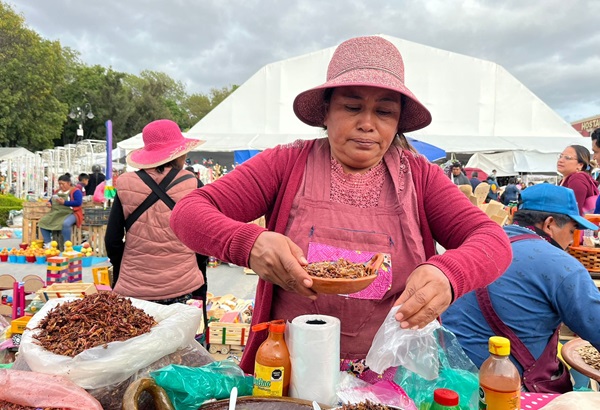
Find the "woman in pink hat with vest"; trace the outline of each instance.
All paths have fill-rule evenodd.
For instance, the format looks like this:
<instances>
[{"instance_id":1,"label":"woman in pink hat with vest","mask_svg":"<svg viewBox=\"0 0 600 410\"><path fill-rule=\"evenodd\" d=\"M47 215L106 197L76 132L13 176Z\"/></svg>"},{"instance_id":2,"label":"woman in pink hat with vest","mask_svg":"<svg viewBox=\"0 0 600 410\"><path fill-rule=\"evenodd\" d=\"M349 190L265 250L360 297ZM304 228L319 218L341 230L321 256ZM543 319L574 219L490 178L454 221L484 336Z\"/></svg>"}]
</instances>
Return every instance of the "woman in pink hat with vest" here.
<instances>
[{"instance_id":1,"label":"woman in pink hat with vest","mask_svg":"<svg viewBox=\"0 0 600 410\"><path fill-rule=\"evenodd\" d=\"M509 243L504 231L455 188L439 167L431 164L408 145L403 133L420 129L431 123L431 114L404 84L404 66L399 50L382 36L352 38L338 46L329 65L326 83L299 94L294 101L294 112L301 121L326 130L327 138L300 141L266 150L215 182L185 197L175 207L170 224L181 241L193 249L239 265L251 267L259 276L253 324L277 318L290 321L299 315L317 313L338 317L341 321L341 369L351 370L365 358L376 332L393 305L402 305L396 317L401 328L421 327L434 320L457 298L469 291L489 284L503 273L512 259ZM364 259L376 253L385 253L388 261L369 288L354 295L318 295L311 289L312 280L303 268L307 263L358 254ZM256 350L266 336L263 332L251 334L240 366L252 374ZM265 214L268 229L247 223ZM366 369L359 376L369 382L381 379ZM436 255L435 240L448 250L442 255ZM394 372L387 372L383 378L391 379Z\"/></svg>"},{"instance_id":2,"label":"woman in pink hat with vest","mask_svg":"<svg viewBox=\"0 0 600 410\"><path fill-rule=\"evenodd\" d=\"M195 252L184 245L175 235L169 225L171 210L175 203L199 186L198 181L191 172L183 170L187 153L204 141L185 138L175 122L168 120L157 120L145 126L142 132L144 147L130 153L127 158L127 164L141 171L124 173L119 178L118 192L111 210L105 238L107 253L114 267L115 280L114 291L122 295L167 304L186 301L192 297L205 283Z\"/></svg>"}]
</instances>

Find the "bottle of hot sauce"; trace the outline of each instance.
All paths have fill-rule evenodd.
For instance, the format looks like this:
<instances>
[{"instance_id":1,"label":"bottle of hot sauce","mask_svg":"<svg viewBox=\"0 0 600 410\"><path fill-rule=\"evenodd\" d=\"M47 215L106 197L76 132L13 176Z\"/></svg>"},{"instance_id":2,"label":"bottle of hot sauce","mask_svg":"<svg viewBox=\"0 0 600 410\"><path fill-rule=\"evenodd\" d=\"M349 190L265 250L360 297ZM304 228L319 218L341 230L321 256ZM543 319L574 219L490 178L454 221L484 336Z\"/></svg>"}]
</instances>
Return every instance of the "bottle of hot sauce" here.
<instances>
[{"instance_id":1,"label":"bottle of hot sauce","mask_svg":"<svg viewBox=\"0 0 600 410\"><path fill-rule=\"evenodd\" d=\"M262 343L257 352L255 362L253 396L287 396L291 372L291 366L288 349L284 339L285 323L282 319L269 322L258 324L252 327L253 332L269 329L269 337Z\"/></svg>"},{"instance_id":2,"label":"bottle of hot sauce","mask_svg":"<svg viewBox=\"0 0 600 410\"><path fill-rule=\"evenodd\" d=\"M490 357L484 361L480 369L479 378L479 409L484 410L520 410L520 405L521 379L518 371L515 365L509 360L510 350L510 341L504 337L494 336L489 338L489 347Z\"/></svg>"}]
</instances>

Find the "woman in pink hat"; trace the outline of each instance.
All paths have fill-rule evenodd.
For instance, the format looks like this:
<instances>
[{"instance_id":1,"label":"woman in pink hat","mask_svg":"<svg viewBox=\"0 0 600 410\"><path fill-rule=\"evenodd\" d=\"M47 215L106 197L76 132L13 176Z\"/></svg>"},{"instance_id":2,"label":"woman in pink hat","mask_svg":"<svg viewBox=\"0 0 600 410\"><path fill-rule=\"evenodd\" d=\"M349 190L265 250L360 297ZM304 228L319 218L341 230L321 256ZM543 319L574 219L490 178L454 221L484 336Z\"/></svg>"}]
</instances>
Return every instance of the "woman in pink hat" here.
<instances>
[{"instance_id":1,"label":"woman in pink hat","mask_svg":"<svg viewBox=\"0 0 600 410\"><path fill-rule=\"evenodd\" d=\"M165 304L185 302L206 283L198 263L204 260L204 270L207 257L201 257L181 243L169 226L169 219L175 203L199 186L198 181L191 172L183 170L187 152L204 142L199 140L184 138L177 124L169 120L157 120L147 125L142 131L144 147L130 153L127 158L128 165L141 170L122 174L119 178L119 189L110 213L105 240L107 253L114 267L114 291L123 295Z\"/></svg>"},{"instance_id":2,"label":"woman in pink hat","mask_svg":"<svg viewBox=\"0 0 600 410\"><path fill-rule=\"evenodd\" d=\"M294 111L300 120L310 125L326 129L327 137L309 141L301 140L264 151L214 183L192 193L178 203L171 218L171 226L178 237L193 249L239 265L251 267L260 277L255 303L254 324L275 318L289 320L299 315L313 313L335 316L341 320L341 357L343 369L349 369L365 358L374 336L393 305L402 305L396 318L402 328L421 327L434 320L457 298L469 291L487 285L500 276L510 263L511 255L509 243L503 231L454 187L441 169L410 149L402 133L422 129L431 122L431 114L404 84L404 65L398 49L381 36L355 38L344 42L336 49L328 68L326 83L299 94L294 101ZM344 258L364 261L376 253L385 253L388 261L370 287L353 295L317 295L311 288L313 282L302 266L310 262ZM263 332L251 334L242 362L242 368L251 374L256 350L265 337ZM266 214L267 229L246 223ZM436 255L435 240L449 250L442 255ZM378 380L369 370L360 375L367 380Z\"/></svg>"}]
</instances>

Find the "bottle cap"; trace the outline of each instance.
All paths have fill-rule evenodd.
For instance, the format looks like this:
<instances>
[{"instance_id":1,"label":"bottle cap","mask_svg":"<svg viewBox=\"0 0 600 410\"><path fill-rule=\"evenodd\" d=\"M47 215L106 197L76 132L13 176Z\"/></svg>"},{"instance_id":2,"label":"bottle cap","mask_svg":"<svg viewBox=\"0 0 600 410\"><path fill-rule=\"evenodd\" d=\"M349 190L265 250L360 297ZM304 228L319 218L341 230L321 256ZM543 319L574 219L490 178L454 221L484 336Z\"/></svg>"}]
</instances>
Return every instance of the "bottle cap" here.
<instances>
[{"instance_id":1,"label":"bottle cap","mask_svg":"<svg viewBox=\"0 0 600 410\"><path fill-rule=\"evenodd\" d=\"M489 338L489 352L496 355L501 356L510 356L510 341L506 338L498 336L493 336Z\"/></svg>"},{"instance_id":2,"label":"bottle cap","mask_svg":"<svg viewBox=\"0 0 600 410\"><path fill-rule=\"evenodd\" d=\"M458 393L452 390L443 388L439 388L434 390L434 402L441 405L446 406L459 406L459 398Z\"/></svg>"},{"instance_id":3,"label":"bottle cap","mask_svg":"<svg viewBox=\"0 0 600 410\"><path fill-rule=\"evenodd\" d=\"M268 322L265 322L252 326L252 331L255 332L265 330L268 328L270 332L279 333L284 333L285 329L285 321L280 319L281 320L276 320Z\"/></svg>"}]
</instances>

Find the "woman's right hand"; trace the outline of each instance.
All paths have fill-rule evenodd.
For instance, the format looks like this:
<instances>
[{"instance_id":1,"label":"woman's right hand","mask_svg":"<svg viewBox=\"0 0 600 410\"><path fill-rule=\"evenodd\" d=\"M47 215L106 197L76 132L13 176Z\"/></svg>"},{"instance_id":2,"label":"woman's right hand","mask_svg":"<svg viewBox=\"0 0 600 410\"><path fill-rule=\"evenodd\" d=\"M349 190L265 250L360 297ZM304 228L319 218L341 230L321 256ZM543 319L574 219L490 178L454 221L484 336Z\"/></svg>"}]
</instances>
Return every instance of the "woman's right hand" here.
<instances>
[{"instance_id":1,"label":"woman's right hand","mask_svg":"<svg viewBox=\"0 0 600 410\"><path fill-rule=\"evenodd\" d=\"M287 291L292 291L304 296L316 299L316 293L310 289L312 286L312 280L308 274L301 266L309 264L308 263L302 251L292 240L285 236L275 232L265 231L259 235L254 244L250 256L250 268L264 280L279 286Z\"/></svg>"},{"instance_id":2,"label":"woman's right hand","mask_svg":"<svg viewBox=\"0 0 600 410\"><path fill-rule=\"evenodd\" d=\"M52 205L52 204L49 200L47 203L46 201L46 206L49 207L53 206Z\"/></svg>"}]
</instances>

